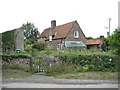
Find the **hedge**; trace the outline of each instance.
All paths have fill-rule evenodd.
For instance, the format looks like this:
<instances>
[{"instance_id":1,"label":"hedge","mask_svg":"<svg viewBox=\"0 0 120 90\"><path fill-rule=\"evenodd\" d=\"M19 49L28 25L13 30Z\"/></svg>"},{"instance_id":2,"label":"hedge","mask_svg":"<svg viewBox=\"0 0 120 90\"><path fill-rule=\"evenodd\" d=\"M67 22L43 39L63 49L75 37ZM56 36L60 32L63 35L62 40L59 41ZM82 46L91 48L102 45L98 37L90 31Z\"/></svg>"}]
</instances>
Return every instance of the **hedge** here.
<instances>
[{"instance_id":1,"label":"hedge","mask_svg":"<svg viewBox=\"0 0 120 90\"><path fill-rule=\"evenodd\" d=\"M83 68L87 68L86 72L87 71L118 71L118 58L117 56L107 55L102 55L98 54L100 55L94 54L82 54L78 53L80 54L76 53L70 52L65 53L65 52L58 55L60 56L58 56L61 61L66 63L70 62L78 66L82 66Z\"/></svg>"}]
</instances>

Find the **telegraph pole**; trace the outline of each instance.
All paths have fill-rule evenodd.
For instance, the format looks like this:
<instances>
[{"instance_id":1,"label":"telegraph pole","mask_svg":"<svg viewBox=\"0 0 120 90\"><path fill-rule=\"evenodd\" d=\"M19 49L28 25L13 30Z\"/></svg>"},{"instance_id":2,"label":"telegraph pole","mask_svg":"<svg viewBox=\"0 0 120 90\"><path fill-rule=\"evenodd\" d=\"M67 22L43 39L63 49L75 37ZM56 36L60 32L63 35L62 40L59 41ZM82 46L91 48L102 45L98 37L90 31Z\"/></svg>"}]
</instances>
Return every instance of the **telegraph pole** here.
<instances>
[{"instance_id":1,"label":"telegraph pole","mask_svg":"<svg viewBox=\"0 0 120 90\"><path fill-rule=\"evenodd\" d=\"M111 18L109 18L109 36L110 34L110 22Z\"/></svg>"},{"instance_id":2,"label":"telegraph pole","mask_svg":"<svg viewBox=\"0 0 120 90\"><path fill-rule=\"evenodd\" d=\"M107 33L108 37L110 34L110 24L111 18L109 18L109 26L104 28L109 29L109 31Z\"/></svg>"}]
</instances>

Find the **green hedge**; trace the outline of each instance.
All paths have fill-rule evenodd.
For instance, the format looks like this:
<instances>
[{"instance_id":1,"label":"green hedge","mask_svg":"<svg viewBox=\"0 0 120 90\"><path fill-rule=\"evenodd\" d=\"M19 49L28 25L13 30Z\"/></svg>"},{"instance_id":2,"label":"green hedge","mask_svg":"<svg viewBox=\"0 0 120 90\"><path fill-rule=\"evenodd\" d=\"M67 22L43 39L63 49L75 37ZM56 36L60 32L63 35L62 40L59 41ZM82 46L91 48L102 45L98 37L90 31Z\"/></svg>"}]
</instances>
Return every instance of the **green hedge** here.
<instances>
[{"instance_id":1,"label":"green hedge","mask_svg":"<svg viewBox=\"0 0 120 90\"><path fill-rule=\"evenodd\" d=\"M16 58L30 58L31 56L27 54L23 53L10 53L12 54L3 53L2 56L2 60L4 60Z\"/></svg>"},{"instance_id":2,"label":"green hedge","mask_svg":"<svg viewBox=\"0 0 120 90\"><path fill-rule=\"evenodd\" d=\"M71 63L76 65L78 68L79 66L83 68L82 69L81 71L118 71L118 57L116 56L107 55L105 54L106 55L100 54L102 55L98 54L100 55L94 54L85 54L70 52L66 52L59 54L59 56L58 56L61 61L64 62L68 63L71 62Z\"/></svg>"}]
</instances>

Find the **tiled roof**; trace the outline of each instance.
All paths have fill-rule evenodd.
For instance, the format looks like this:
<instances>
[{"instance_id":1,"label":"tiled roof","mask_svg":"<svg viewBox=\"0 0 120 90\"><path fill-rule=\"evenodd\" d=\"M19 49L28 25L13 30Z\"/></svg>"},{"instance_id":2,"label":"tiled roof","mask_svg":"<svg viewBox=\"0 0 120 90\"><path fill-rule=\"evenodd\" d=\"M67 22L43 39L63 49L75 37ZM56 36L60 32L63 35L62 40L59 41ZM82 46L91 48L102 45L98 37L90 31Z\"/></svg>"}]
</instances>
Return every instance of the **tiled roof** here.
<instances>
[{"instance_id":1,"label":"tiled roof","mask_svg":"<svg viewBox=\"0 0 120 90\"><path fill-rule=\"evenodd\" d=\"M49 39L49 34L56 35L52 38L54 39L63 38L65 38L68 33L72 27L75 22L74 20L73 22L71 22L61 25L57 26L53 29L49 28L45 29L41 34L40 37L47 37L45 38Z\"/></svg>"},{"instance_id":2,"label":"tiled roof","mask_svg":"<svg viewBox=\"0 0 120 90\"><path fill-rule=\"evenodd\" d=\"M99 39L91 39L86 41L86 45L87 45L100 44L101 42L101 40Z\"/></svg>"}]
</instances>

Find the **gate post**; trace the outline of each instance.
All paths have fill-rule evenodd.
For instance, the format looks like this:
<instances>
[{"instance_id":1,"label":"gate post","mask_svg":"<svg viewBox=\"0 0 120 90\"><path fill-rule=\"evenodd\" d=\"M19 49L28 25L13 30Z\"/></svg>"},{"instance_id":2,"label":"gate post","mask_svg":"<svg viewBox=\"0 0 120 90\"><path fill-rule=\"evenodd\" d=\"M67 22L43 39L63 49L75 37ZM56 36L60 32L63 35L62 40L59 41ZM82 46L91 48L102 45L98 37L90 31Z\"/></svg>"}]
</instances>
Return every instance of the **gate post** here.
<instances>
[{"instance_id":1,"label":"gate post","mask_svg":"<svg viewBox=\"0 0 120 90\"><path fill-rule=\"evenodd\" d=\"M34 67L33 66L33 59L34 58L30 57L30 68Z\"/></svg>"}]
</instances>

